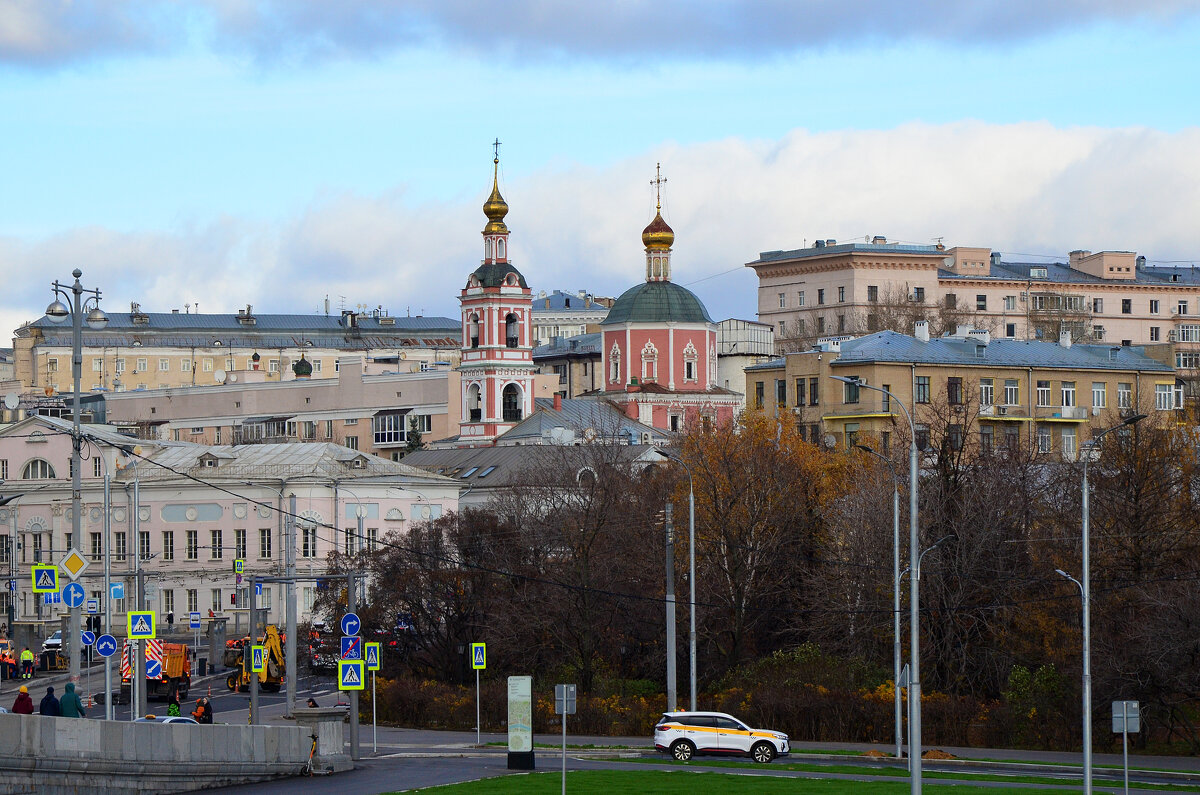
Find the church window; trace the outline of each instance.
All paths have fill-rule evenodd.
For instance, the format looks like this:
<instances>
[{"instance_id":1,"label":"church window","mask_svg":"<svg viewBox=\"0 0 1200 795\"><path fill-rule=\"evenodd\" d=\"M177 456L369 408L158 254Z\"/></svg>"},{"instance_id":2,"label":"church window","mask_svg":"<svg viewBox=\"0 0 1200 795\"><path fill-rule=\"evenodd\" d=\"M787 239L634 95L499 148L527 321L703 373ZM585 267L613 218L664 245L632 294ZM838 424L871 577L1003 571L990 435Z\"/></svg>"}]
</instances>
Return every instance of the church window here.
<instances>
[{"instance_id":1,"label":"church window","mask_svg":"<svg viewBox=\"0 0 1200 795\"><path fill-rule=\"evenodd\" d=\"M506 257L505 250L505 243L503 239L497 239L496 244L497 252L497 256L499 259L503 259Z\"/></svg>"},{"instance_id":2,"label":"church window","mask_svg":"<svg viewBox=\"0 0 1200 795\"><path fill-rule=\"evenodd\" d=\"M684 378L685 382L694 382L698 380L697 368L698 356L698 351L693 343L690 339L683 352L684 360Z\"/></svg>"},{"instance_id":3,"label":"church window","mask_svg":"<svg viewBox=\"0 0 1200 795\"><path fill-rule=\"evenodd\" d=\"M472 385L468 387L467 396L468 418L470 422L480 422L482 417L481 404L481 391L479 385Z\"/></svg>"},{"instance_id":4,"label":"church window","mask_svg":"<svg viewBox=\"0 0 1200 795\"><path fill-rule=\"evenodd\" d=\"M522 418L522 397L520 387L515 384L508 384L504 389L502 393L502 420L505 422L519 422Z\"/></svg>"},{"instance_id":5,"label":"church window","mask_svg":"<svg viewBox=\"0 0 1200 795\"><path fill-rule=\"evenodd\" d=\"M610 364L610 381L615 382L620 382L620 364L621 354L618 346L615 342L609 354Z\"/></svg>"},{"instance_id":6,"label":"church window","mask_svg":"<svg viewBox=\"0 0 1200 795\"><path fill-rule=\"evenodd\" d=\"M657 381L658 351L651 341L647 341L646 345L643 347L641 356L642 360L642 368L641 373L643 381Z\"/></svg>"},{"instance_id":7,"label":"church window","mask_svg":"<svg viewBox=\"0 0 1200 795\"><path fill-rule=\"evenodd\" d=\"M506 317L505 323L506 331L506 346L509 348L517 348L519 341L518 333L519 323L517 315L510 313Z\"/></svg>"},{"instance_id":8,"label":"church window","mask_svg":"<svg viewBox=\"0 0 1200 795\"><path fill-rule=\"evenodd\" d=\"M489 260L493 259L493 240L490 238L485 238L485 258Z\"/></svg>"},{"instance_id":9,"label":"church window","mask_svg":"<svg viewBox=\"0 0 1200 795\"><path fill-rule=\"evenodd\" d=\"M471 314L469 325L470 345L471 348L478 348L479 344L479 318L478 314Z\"/></svg>"}]
</instances>

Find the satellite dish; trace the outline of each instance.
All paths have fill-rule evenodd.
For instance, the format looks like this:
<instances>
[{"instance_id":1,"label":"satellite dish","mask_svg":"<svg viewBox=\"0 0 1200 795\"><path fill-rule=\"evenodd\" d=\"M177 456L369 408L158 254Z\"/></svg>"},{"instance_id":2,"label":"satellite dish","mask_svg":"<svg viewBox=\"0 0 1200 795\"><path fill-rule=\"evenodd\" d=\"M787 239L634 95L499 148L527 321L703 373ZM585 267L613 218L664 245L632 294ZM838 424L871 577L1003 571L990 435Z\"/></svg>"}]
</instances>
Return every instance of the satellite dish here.
<instances>
[{"instance_id":1,"label":"satellite dish","mask_svg":"<svg viewBox=\"0 0 1200 795\"><path fill-rule=\"evenodd\" d=\"M10 392L4 396L4 407L11 410L17 408L19 405L19 394Z\"/></svg>"},{"instance_id":2,"label":"satellite dish","mask_svg":"<svg viewBox=\"0 0 1200 795\"><path fill-rule=\"evenodd\" d=\"M217 382L221 383L225 383L227 376L227 372L223 369L219 369L214 372L214 377Z\"/></svg>"},{"instance_id":3,"label":"satellite dish","mask_svg":"<svg viewBox=\"0 0 1200 795\"><path fill-rule=\"evenodd\" d=\"M826 434L823 439L824 445L827 449L833 449L836 444L836 437L832 434Z\"/></svg>"}]
</instances>

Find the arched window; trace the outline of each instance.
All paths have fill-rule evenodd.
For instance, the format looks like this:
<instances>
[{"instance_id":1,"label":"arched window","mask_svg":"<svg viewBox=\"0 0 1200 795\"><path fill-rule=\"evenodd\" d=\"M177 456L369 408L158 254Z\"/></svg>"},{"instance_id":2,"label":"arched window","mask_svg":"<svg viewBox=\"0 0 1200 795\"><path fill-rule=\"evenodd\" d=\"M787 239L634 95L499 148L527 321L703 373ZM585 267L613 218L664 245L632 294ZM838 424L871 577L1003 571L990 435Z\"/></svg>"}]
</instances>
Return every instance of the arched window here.
<instances>
[{"instance_id":1,"label":"arched window","mask_svg":"<svg viewBox=\"0 0 1200 795\"><path fill-rule=\"evenodd\" d=\"M467 394L468 419L472 422L480 422L482 417L481 396L481 390L479 385L472 385L468 387Z\"/></svg>"},{"instance_id":2,"label":"arched window","mask_svg":"<svg viewBox=\"0 0 1200 795\"><path fill-rule=\"evenodd\" d=\"M505 321L506 339L506 346L509 348L517 348L519 343L519 320L515 314L509 313L506 317Z\"/></svg>"},{"instance_id":3,"label":"arched window","mask_svg":"<svg viewBox=\"0 0 1200 795\"><path fill-rule=\"evenodd\" d=\"M683 352L684 360L684 382L694 382L698 380L698 351L692 341L689 341Z\"/></svg>"},{"instance_id":4,"label":"arched window","mask_svg":"<svg viewBox=\"0 0 1200 795\"><path fill-rule=\"evenodd\" d=\"M658 352L653 343L648 340L643 348L641 353L642 363L642 381L657 381L657 366Z\"/></svg>"},{"instance_id":5,"label":"arched window","mask_svg":"<svg viewBox=\"0 0 1200 795\"><path fill-rule=\"evenodd\" d=\"M522 418L522 396L521 389L515 384L509 384L503 388L502 397L502 420L505 422L519 422Z\"/></svg>"},{"instance_id":6,"label":"arched window","mask_svg":"<svg viewBox=\"0 0 1200 795\"><path fill-rule=\"evenodd\" d=\"M22 472L22 479L52 479L56 478L55 471L50 463L42 459L31 459L25 466Z\"/></svg>"},{"instance_id":7,"label":"arched window","mask_svg":"<svg viewBox=\"0 0 1200 795\"><path fill-rule=\"evenodd\" d=\"M485 258L489 260L493 259L493 242L492 238L485 238Z\"/></svg>"},{"instance_id":8,"label":"arched window","mask_svg":"<svg viewBox=\"0 0 1200 795\"><path fill-rule=\"evenodd\" d=\"M615 342L609 354L610 366L610 382L620 382L620 367L621 353L618 345Z\"/></svg>"},{"instance_id":9,"label":"arched window","mask_svg":"<svg viewBox=\"0 0 1200 795\"><path fill-rule=\"evenodd\" d=\"M505 243L503 238L499 238L501 239L497 239L496 245L497 249L497 259L503 259L506 257L505 250Z\"/></svg>"},{"instance_id":10,"label":"arched window","mask_svg":"<svg viewBox=\"0 0 1200 795\"><path fill-rule=\"evenodd\" d=\"M469 321L469 326L470 348L478 348L479 342L479 318L478 314L472 314Z\"/></svg>"}]
</instances>

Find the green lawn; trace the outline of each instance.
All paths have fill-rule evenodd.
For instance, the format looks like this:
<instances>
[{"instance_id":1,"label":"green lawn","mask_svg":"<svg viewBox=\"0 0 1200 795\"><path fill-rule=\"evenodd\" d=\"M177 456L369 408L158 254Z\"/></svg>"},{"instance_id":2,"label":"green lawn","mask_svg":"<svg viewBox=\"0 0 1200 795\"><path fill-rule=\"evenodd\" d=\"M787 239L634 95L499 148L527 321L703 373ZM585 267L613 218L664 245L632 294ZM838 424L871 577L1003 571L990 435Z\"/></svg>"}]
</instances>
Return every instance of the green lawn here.
<instances>
[{"instance_id":1,"label":"green lawn","mask_svg":"<svg viewBox=\"0 0 1200 795\"><path fill-rule=\"evenodd\" d=\"M661 795L694 795L698 792L719 792L723 795L756 795L760 793L803 793L807 795L855 795L862 792L871 795L902 795L910 790L907 781L864 782L740 776L715 773L682 773L655 771L580 771L568 773L567 791L574 793L601 793L605 795L640 795L651 792ZM416 790L434 795L489 795L557 793L561 792L561 774L556 772L515 774L462 784ZM1012 795L1031 792L1030 789L939 785L929 784L922 789L932 795Z\"/></svg>"}]
</instances>

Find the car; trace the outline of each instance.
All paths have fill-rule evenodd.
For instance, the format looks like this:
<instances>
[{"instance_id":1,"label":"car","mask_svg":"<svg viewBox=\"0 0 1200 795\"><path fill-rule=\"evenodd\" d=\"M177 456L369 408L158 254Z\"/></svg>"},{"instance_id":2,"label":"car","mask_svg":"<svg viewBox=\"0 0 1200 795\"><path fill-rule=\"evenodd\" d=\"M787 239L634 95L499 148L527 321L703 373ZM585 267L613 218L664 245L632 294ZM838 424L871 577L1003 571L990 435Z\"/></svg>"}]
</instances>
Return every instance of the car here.
<instances>
[{"instance_id":1,"label":"car","mask_svg":"<svg viewBox=\"0 0 1200 795\"><path fill-rule=\"evenodd\" d=\"M59 651L62 647L62 630L56 630L53 634L46 639L43 645L43 653L50 650Z\"/></svg>"},{"instance_id":2,"label":"car","mask_svg":"<svg viewBox=\"0 0 1200 795\"><path fill-rule=\"evenodd\" d=\"M788 755L790 751L788 735L775 731L752 728L728 714L716 712L666 712L657 723L653 732L656 751L671 754L676 760L687 761L697 754L749 756L757 763L768 763L777 757Z\"/></svg>"},{"instance_id":3,"label":"car","mask_svg":"<svg viewBox=\"0 0 1200 795\"><path fill-rule=\"evenodd\" d=\"M184 724L199 725L197 720L189 716L171 716L163 719L161 722L167 724Z\"/></svg>"}]
</instances>

